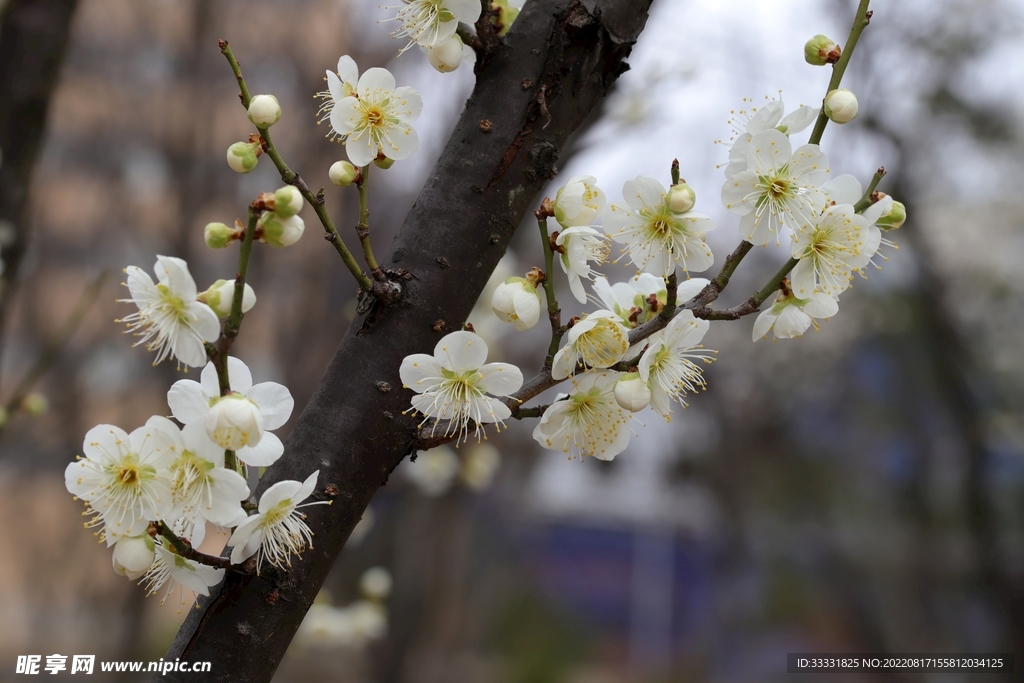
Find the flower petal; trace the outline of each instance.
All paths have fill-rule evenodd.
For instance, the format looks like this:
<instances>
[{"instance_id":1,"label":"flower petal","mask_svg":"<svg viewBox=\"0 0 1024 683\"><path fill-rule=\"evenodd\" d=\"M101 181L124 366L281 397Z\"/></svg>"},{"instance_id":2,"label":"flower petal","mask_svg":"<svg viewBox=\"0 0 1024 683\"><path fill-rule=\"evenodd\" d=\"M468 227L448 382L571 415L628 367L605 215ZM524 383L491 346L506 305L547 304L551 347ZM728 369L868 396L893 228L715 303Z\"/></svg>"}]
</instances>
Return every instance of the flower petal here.
<instances>
[{"instance_id":1,"label":"flower petal","mask_svg":"<svg viewBox=\"0 0 1024 683\"><path fill-rule=\"evenodd\" d=\"M434 350L434 357L444 368L459 373L463 373L469 370L476 370L482 367L486 361L488 350L486 342L480 337L474 333L466 331L456 331L445 336L439 341Z\"/></svg>"},{"instance_id":2,"label":"flower petal","mask_svg":"<svg viewBox=\"0 0 1024 683\"><path fill-rule=\"evenodd\" d=\"M279 459L283 453L284 447L279 437L270 432L265 432L255 446L246 446L235 452L238 459L248 465L252 466L265 467L271 465Z\"/></svg>"},{"instance_id":3,"label":"flower petal","mask_svg":"<svg viewBox=\"0 0 1024 683\"><path fill-rule=\"evenodd\" d=\"M238 358L234 356L229 356L228 361L228 376L231 390L246 395L252 387L252 376L250 371L246 364ZM215 395L220 395L218 391Z\"/></svg>"},{"instance_id":4,"label":"flower petal","mask_svg":"<svg viewBox=\"0 0 1024 683\"><path fill-rule=\"evenodd\" d=\"M392 93L395 89L395 80L391 72L384 68L374 67L365 71L359 79L357 88L360 98L378 98L384 93Z\"/></svg>"},{"instance_id":5,"label":"flower petal","mask_svg":"<svg viewBox=\"0 0 1024 683\"><path fill-rule=\"evenodd\" d=\"M627 181L624 185L623 190L624 201L633 209L639 211L645 208L656 208L663 202L666 191L664 187L660 182L653 178L638 175L635 179Z\"/></svg>"},{"instance_id":6,"label":"flower petal","mask_svg":"<svg viewBox=\"0 0 1024 683\"><path fill-rule=\"evenodd\" d=\"M752 138L748 151L747 164L752 173L758 174L777 175L780 168L790 163L792 155L792 148L788 136L773 128L759 133Z\"/></svg>"},{"instance_id":7,"label":"flower petal","mask_svg":"<svg viewBox=\"0 0 1024 683\"><path fill-rule=\"evenodd\" d=\"M425 354L413 354L404 358L400 367L399 372L403 385L418 393L422 393L432 387L442 377L441 364L432 356Z\"/></svg>"},{"instance_id":8,"label":"flower petal","mask_svg":"<svg viewBox=\"0 0 1024 683\"><path fill-rule=\"evenodd\" d=\"M276 507L286 500L290 500L294 503L300 502L296 497L304 483L293 480L283 480L272 485L261 495L258 508L260 513L264 514L271 509Z\"/></svg>"},{"instance_id":9,"label":"flower petal","mask_svg":"<svg viewBox=\"0 0 1024 683\"><path fill-rule=\"evenodd\" d=\"M245 393L246 398L256 404L259 409L263 422L263 429L268 430L274 430L285 424L290 417L294 408L294 400L288 389L283 385L273 382L266 382L255 385Z\"/></svg>"},{"instance_id":10,"label":"flower petal","mask_svg":"<svg viewBox=\"0 0 1024 683\"><path fill-rule=\"evenodd\" d=\"M178 380L168 391L167 400L173 416L180 422L186 425L195 422L202 422L210 409L209 402L210 397L206 395L199 383L191 380Z\"/></svg>"},{"instance_id":11,"label":"flower petal","mask_svg":"<svg viewBox=\"0 0 1024 683\"><path fill-rule=\"evenodd\" d=\"M817 117L820 111L818 108L801 105L780 121L778 127L785 127L785 131L787 135L791 135L807 128Z\"/></svg>"},{"instance_id":12,"label":"flower petal","mask_svg":"<svg viewBox=\"0 0 1024 683\"><path fill-rule=\"evenodd\" d=\"M508 396L519 390L523 383L523 375L519 368L507 363L496 362L484 365L480 370L477 386L493 396Z\"/></svg>"}]
</instances>

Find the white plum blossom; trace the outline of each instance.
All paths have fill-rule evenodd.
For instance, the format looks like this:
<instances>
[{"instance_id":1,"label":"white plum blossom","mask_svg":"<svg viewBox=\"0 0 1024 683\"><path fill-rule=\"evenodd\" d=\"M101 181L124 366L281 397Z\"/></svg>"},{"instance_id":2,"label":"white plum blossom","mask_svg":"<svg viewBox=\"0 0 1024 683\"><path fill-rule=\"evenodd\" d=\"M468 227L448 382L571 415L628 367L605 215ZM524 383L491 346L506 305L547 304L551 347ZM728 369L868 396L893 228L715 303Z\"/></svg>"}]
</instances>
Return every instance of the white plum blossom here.
<instances>
[{"instance_id":1,"label":"white plum blossom","mask_svg":"<svg viewBox=\"0 0 1024 683\"><path fill-rule=\"evenodd\" d=\"M614 395L617 402L622 408L631 412L638 412L650 404L652 392L638 372L622 373L614 387Z\"/></svg>"},{"instance_id":2,"label":"white plum blossom","mask_svg":"<svg viewBox=\"0 0 1024 683\"><path fill-rule=\"evenodd\" d=\"M629 348L629 328L616 313L606 310L599 310L584 316L569 329L566 343L553 358L551 374L554 379L564 379L575 373L577 364L582 362L589 368L607 368L622 360Z\"/></svg>"},{"instance_id":3,"label":"white plum blossom","mask_svg":"<svg viewBox=\"0 0 1024 683\"><path fill-rule=\"evenodd\" d=\"M848 203L829 206L812 224L803 226L793 234L792 255L799 261L790 274L792 290L798 298L806 299L815 291L835 296L847 289L852 278L852 271L857 268L859 258L864 250L868 227L866 219L854 212L854 207Z\"/></svg>"},{"instance_id":4,"label":"white plum blossom","mask_svg":"<svg viewBox=\"0 0 1024 683\"><path fill-rule=\"evenodd\" d=\"M180 380L173 385L168 393L168 403L175 418L186 425L197 423L204 427L206 436L221 449L233 450L240 461L252 466L269 466L283 454L283 445L280 439L269 431L279 428L287 422L294 406L294 400L286 387L274 382L265 382L253 386L249 368L237 357L228 357L228 374L231 390L227 395L221 396L216 368L211 361L202 371L200 381Z\"/></svg>"},{"instance_id":5,"label":"white plum blossom","mask_svg":"<svg viewBox=\"0 0 1024 683\"><path fill-rule=\"evenodd\" d=\"M586 372L572 379L573 389L567 398L556 401L547 408L533 432L533 438L545 448L569 453L573 457L592 456L602 460L610 460L627 448L630 437L630 414L619 405L614 395L614 391L618 378L618 373L607 371Z\"/></svg>"},{"instance_id":6,"label":"white plum blossom","mask_svg":"<svg viewBox=\"0 0 1024 683\"><path fill-rule=\"evenodd\" d=\"M398 10L395 19L402 25L392 33L393 37L410 41L401 49L402 53L416 43L428 49L436 46L455 35L459 22L474 25L481 14L482 4L476 0L403 0L404 4L390 7Z\"/></svg>"},{"instance_id":7,"label":"white plum blossom","mask_svg":"<svg viewBox=\"0 0 1024 683\"><path fill-rule=\"evenodd\" d=\"M475 52L464 44L462 39L456 33L438 44L431 47L424 46L420 48L426 53L429 64L441 73L447 73L458 69L464 61L475 62Z\"/></svg>"},{"instance_id":8,"label":"white plum blossom","mask_svg":"<svg viewBox=\"0 0 1024 683\"><path fill-rule=\"evenodd\" d=\"M722 202L728 210L741 216L740 231L746 241L766 246L772 234L780 242L782 228L787 225L792 231L812 222L825 206L826 197L820 187L829 173L828 160L817 145L804 145L793 152L789 137L773 128L757 134L751 139L747 153L747 169L727 178L722 190Z\"/></svg>"},{"instance_id":9,"label":"white plum blossom","mask_svg":"<svg viewBox=\"0 0 1024 683\"><path fill-rule=\"evenodd\" d=\"M487 443L481 443L470 447L464 456L459 474L462 481L471 489L479 492L489 487L500 465L500 453L496 448Z\"/></svg>"},{"instance_id":10,"label":"white plum blossom","mask_svg":"<svg viewBox=\"0 0 1024 683\"><path fill-rule=\"evenodd\" d=\"M328 86L328 90L319 92L315 96L323 101L317 112L318 120L317 125L330 120L331 114L336 105L347 97L356 96L359 75L356 62L348 55L344 55L339 58L337 66L337 72L326 71L326 79ZM327 136L333 139L344 137L333 129Z\"/></svg>"},{"instance_id":11,"label":"white plum blossom","mask_svg":"<svg viewBox=\"0 0 1024 683\"><path fill-rule=\"evenodd\" d=\"M603 227L613 240L624 245L624 251L628 252L631 261L641 270L666 277L675 271L677 264L685 271L704 271L715 263L713 255L705 242L707 232L715 228L715 222L706 215L692 211L673 213L665 187L653 178L639 176L623 185L623 196L627 206L610 205L604 214Z\"/></svg>"},{"instance_id":12,"label":"white plum blossom","mask_svg":"<svg viewBox=\"0 0 1024 683\"><path fill-rule=\"evenodd\" d=\"M495 396L509 396L521 387L523 380L522 372L515 366L507 363L485 363L488 351L485 341L471 331L457 331L444 336L435 347L433 356L425 354L415 354L405 357L400 368L400 376L405 387L417 393L412 399L412 408L424 415L424 422L430 418L436 419L434 431L442 421L446 421L445 436L455 434L464 439L468 437L468 426L471 421L475 423L475 432L478 438L482 435L483 423L502 423L512 415L510 409Z\"/></svg>"},{"instance_id":13,"label":"white plum blossom","mask_svg":"<svg viewBox=\"0 0 1024 683\"><path fill-rule=\"evenodd\" d=\"M452 448L443 445L432 449L418 452L415 457L415 462L410 462L403 467L404 474L415 486L420 492L429 497L437 497L448 491L457 476L459 468L459 460Z\"/></svg>"},{"instance_id":14,"label":"white plum blossom","mask_svg":"<svg viewBox=\"0 0 1024 683\"><path fill-rule=\"evenodd\" d=\"M154 563L146 573L143 581L147 589L147 595L154 594L171 579L179 584L180 605L185 605L183 588L186 588L198 595L209 595L209 587L216 585L223 579L225 569L213 567L184 558L173 552L158 541L155 547L156 554ZM170 586L159 604L164 604L174 586Z\"/></svg>"},{"instance_id":15,"label":"white plum blossom","mask_svg":"<svg viewBox=\"0 0 1024 683\"><path fill-rule=\"evenodd\" d=\"M681 396L707 387L701 369L694 361L709 363L713 361L713 354L702 350L701 342L709 327L709 321L695 319L691 310L682 309L672 320L666 328L657 332L648 339L649 346L640 361L638 368L640 376L648 385L651 391L650 406L667 421L671 420L670 398L685 404Z\"/></svg>"},{"instance_id":16,"label":"white plum blossom","mask_svg":"<svg viewBox=\"0 0 1024 683\"><path fill-rule=\"evenodd\" d=\"M303 482L287 480L273 484L261 495L257 513L249 517L236 527L228 542L233 549L230 557L233 564L238 564L255 555L258 575L265 560L277 568L291 567L291 554L299 555L312 544L312 533L305 521L306 515L298 510L315 504L330 504L330 500L301 503L315 491L319 473L318 469Z\"/></svg>"},{"instance_id":17,"label":"white plum blossom","mask_svg":"<svg viewBox=\"0 0 1024 683\"><path fill-rule=\"evenodd\" d=\"M749 110L743 109L733 112L735 117L727 122L734 128L728 162L725 172L726 177L730 177L748 168L747 156L750 143L754 135L766 130L775 129L788 136L806 129L817 117L818 109L802 105L783 118L784 103L780 100L770 100L762 107L753 107Z\"/></svg>"},{"instance_id":18,"label":"white plum blossom","mask_svg":"<svg viewBox=\"0 0 1024 683\"><path fill-rule=\"evenodd\" d=\"M115 572L132 580L142 577L151 567L155 560L155 542L147 532L136 536L121 536L114 544L112 556L112 562Z\"/></svg>"},{"instance_id":19,"label":"white plum blossom","mask_svg":"<svg viewBox=\"0 0 1024 683\"><path fill-rule=\"evenodd\" d=\"M766 335L774 327L774 339L784 339L800 337L812 324L818 329L817 319L826 319L835 315L838 311L838 302L832 296L819 292L815 292L805 299L798 299L784 285L772 306L760 313L754 324L752 337L755 342Z\"/></svg>"},{"instance_id":20,"label":"white plum blossom","mask_svg":"<svg viewBox=\"0 0 1024 683\"><path fill-rule=\"evenodd\" d=\"M558 260L567 277L572 294L581 304L586 302L586 293L580 278L592 279L597 273L590 268L589 261L600 265L607 261L610 251L607 237L595 229L587 226L576 226L565 229L556 235L555 246L561 249Z\"/></svg>"},{"instance_id":21,"label":"white plum blossom","mask_svg":"<svg viewBox=\"0 0 1024 683\"><path fill-rule=\"evenodd\" d=\"M147 272L135 266L128 266L125 271L131 299L119 300L124 303L134 303L139 310L119 321L127 324L129 331L142 338L133 345L146 344L148 349L157 352L156 364L171 356L187 366L200 367L208 360L204 343L216 341L220 334L220 322L216 314L208 305L197 301L197 288L184 259L158 255L154 270L159 282L155 284Z\"/></svg>"},{"instance_id":22,"label":"white plum blossom","mask_svg":"<svg viewBox=\"0 0 1024 683\"><path fill-rule=\"evenodd\" d=\"M69 492L86 502L93 519L85 526L101 526L98 536L110 546L123 536L137 536L145 531L150 521L160 520L172 507L172 483L168 466L177 455L178 443L151 419L146 425L128 433L114 425L102 424L88 430L83 443L84 457L69 464L65 471L65 483Z\"/></svg>"},{"instance_id":23,"label":"white plum blossom","mask_svg":"<svg viewBox=\"0 0 1024 683\"><path fill-rule=\"evenodd\" d=\"M596 278L593 287L597 299L603 308L616 312L626 325L634 327L651 319L667 304L667 286L663 278L647 273L642 273L630 280L612 285L603 277ZM691 278L678 284L677 289L677 302L684 303L700 293L710 282L704 278Z\"/></svg>"},{"instance_id":24,"label":"white plum blossom","mask_svg":"<svg viewBox=\"0 0 1024 683\"><path fill-rule=\"evenodd\" d=\"M895 244L883 236L883 233L878 224L892 209L895 203L891 196L885 196L864 209L860 214L866 226L864 230L864 245L859 256L851 260L851 264L854 270L860 271L868 265L882 246L896 248ZM838 204L849 204L856 205L865 194L861 184L853 175L843 174L832 179L821 187L831 202Z\"/></svg>"},{"instance_id":25,"label":"white plum blossom","mask_svg":"<svg viewBox=\"0 0 1024 683\"><path fill-rule=\"evenodd\" d=\"M492 309L496 316L503 321L513 323L516 329L521 331L531 328L536 325L540 318L541 302L539 293L534 285L529 279L518 277L510 277L496 288L492 297Z\"/></svg>"},{"instance_id":26,"label":"white plum blossom","mask_svg":"<svg viewBox=\"0 0 1024 683\"><path fill-rule=\"evenodd\" d=\"M596 186L596 178L589 176L574 176L557 192L553 205L554 217L563 228L591 225L604 208L606 200L603 191Z\"/></svg>"},{"instance_id":27,"label":"white plum blossom","mask_svg":"<svg viewBox=\"0 0 1024 683\"><path fill-rule=\"evenodd\" d=\"M368 70L360 76L355 93L336 101L329 114L330 121L334 132L345 139L346 150L351 163L360 167L368 165L382 153L387 159L402 160L415 152L419 143L417 134L409 124L417 119L422 109L422 99L416 90L407 86L396 88L394 76L386 69L376 67Z\"/></svg>"},{"instance_id":28,"label":"white plum blossom","mask_svg":"<svg viewBox=\"0 0 1024 683\"><path fill-rule=\"evenodd\" d=\"M823 111L829 119L838 124L844 124L849 122L855 118L859 108L857 99L854 93L847 89L836 89L827 93L823 103Z\"/></svg>"}]
</instances>

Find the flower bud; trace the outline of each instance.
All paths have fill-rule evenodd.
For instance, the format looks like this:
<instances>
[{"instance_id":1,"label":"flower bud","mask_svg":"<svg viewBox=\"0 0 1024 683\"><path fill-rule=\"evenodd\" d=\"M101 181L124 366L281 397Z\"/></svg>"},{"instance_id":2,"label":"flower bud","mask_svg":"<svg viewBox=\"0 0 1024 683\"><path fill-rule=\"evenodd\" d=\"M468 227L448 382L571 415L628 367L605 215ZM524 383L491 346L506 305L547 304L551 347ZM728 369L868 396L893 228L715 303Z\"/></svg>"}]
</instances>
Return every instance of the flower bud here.
<instances>
[{"instance_id":1,"label":"flower bud","mask_svg":"<svg viewBox=\"0 0 1024 683\"><path fill-rule=\"evenodd\" d=\"M360 578L360 590L366 597L371 599L382 600L386 598L390 595L392 588L392 578L390 573L386 568L378 566L366 570Z\"/></svg>"},{"instance_id":2,"label":"flower bud","mask_svg":"<svg viewBox=\"0 0 1024 683\"><path fill-rule=\"evenodd\" d=\"M257 149L260 148L260 143L256 142L252 143L248 142L236 142L228 148L226 156L228 165L233 170L239 173L246 174L252 171L256 167L258 160L258 156Z\"/></svg>"},{"instance_id":3,"label":"flower bud","mask_svg":"<svg viewBox=\"0 0 1024 683\"><path fill-rule=\"evenodd\" d=\"M834 64L839 58L841 54L841 48L826 36L819 34L808 40L804 47L805 57L805 61L810 64L821 66L828 64Z\"/></svg>"},{"instance_id":4,"label":"flower bud","mask_svg":"<svg viewBox=\"0 0 1024 683\"><path fill-rule=\"evenodd\" d=\"M208 305L221 319L226 318L230 315L235 291L235 281L219 279L210 286L206 291L199 294L197 298ZM256 304L256 298L253 288L246 282L244 285L241 312L246 313Z\"/></svg>"},{"instance_id":5,"label":"flower bud","mask_svg":"<svg viewBox=\"0 0 1024 683\"><path fill-rule=\"evenodd\" d=\"M152 565L155 559L155 544L152 538L146 533L139 536L126 536L119 538L114 545L112 561L113 567L116 572L133 580L145 573Z\"/></svg>"},{"instance_id":6,"label":"flower bud","mask_svg":"<svg viewBox=\"0 0 1024 683\"><path fill-rule=\"evenodd\" d=\"M275 247L282 247L291 246L299 240L304 231L304 222L297 214L284 218L273 212L266 212L261 216L257 226L260 241Z\"/></svg>"},{"instance_id":7,"label":"flower bud","mask_svg":"<svg viewBox=\"0 0 1024 683\"><path fill-rule=\"evenodd\" d=\"M287 185L274 192L274 212L279 216L286 218L296 214L303 208L303 198L299 189L291 185Z\"/></svg>"},{"instance_id":8,"label":"flower bud","mask_svg":"<svg viewBox=\"0 0 1024 683\"><path fill-rule=\"evenodd\" d=\"M274 124L280 119L281 113L281 109L277 99L272 95L257 95L251 98L248 110L248 117L250 121L260 128L266 128Z\"/></svg>"},{"instance_id":9,"label":"flower bud","mask_svg":"<svg viewBox=\"0 0 1024 683\"><path fill-rule=\"evenodd\" d=\"M46 397L42 394L38 392L31 392L22 399L21 403L21 407L24 412L31 416L37 417L43 415L49 411L49 403Z\"/></svg>"},{"instance_id":10,"label":"flower bud","mask_svg":"<svg viewBox=\"0 0 1024 683\"><path fill-rule=\"evenodd\" d=\"M829 92L826 96L824 102L824 112L829 119L838 124L845 124L852 120L858 113L858 104L855 94L846 89L837 89Z\"/></svg>"},{"instance_id":11,"label":"flower bud","mask_svg":"<svg viewBox=\"0 0 1024 683\"><path fill-rule=\"evenodd\" d=\"M638 412L649 405L651 398L651 392L649 388L637 372L623 374L615 385L614 396L620 407L631 412Z\"/></svg>"},{"instance_id":12,"label":"flower bud","mask_svg":"<svg viewBox=\"0 0 1024 683\"><path fill-rule=\"evenodd\" d=\"M531 328L539 321L541 307L539 295L535 287L529 280L519 277L510 277L496 288L492 297L492 310L501 321L514 323L517 330L523 330Z\"/></svg>"},{"instance_id":13,"label":"flower bud","mask_svg":"<svg viewBox=\"0 0 1024 683\"><path fill-rule=\"evenodd\" d=\"M377 157L373 162L376 167L386 170L391 168L394 164L395 160L387 157L381 158Z\"/></svg>"},{"instance_id":14,"label":"flower bud","mask_svg":"<svg viewBox=\"0 0 1024 683\"><path fill-rule=\"evenodd\" d=\"M695 193L691 187L684 182L672 186L669 191L668 202L670 210L675 213L684 213L692 209L695 203Z\"/></svg>"},{"instance_id":15,"label":"flower bud","mask_svg":"<svg viewBox=\"0 0 1024 683\"><path fill-rule=\"evenodd\" d=\"M500 27L498 36L506 36L513 23L518 16L521 10L519 7L511 6L508 0L492 0L491 5L491 10L496 13L494 19Z\"/></svg>"},{"instance_id":16,"label":"flower bud","mask_svg":"<svg viewBox=\"0 0 1024 683\"><path fill-rule=\"evenodd\" d=\"M204 238L207 246L213 249L218 249L227 247L230 243L238 237L236 230L222 223L214 222L206 225L204 229Z\"/></svg>"},{"instance_id":17,"label":"flower bud","mask_svg":"<svg viewBox=\"0 0 1024 683\"><path fill-rule=\"evenodd\" d=\"M552 208L555 219L565 228L580 226L586 226L593 222L603 208L605 201L604 193L596 186L596 178L589 176L574 176L557 193Z\"/></svg>"},{"instance_id":18,"label":"flower bud","mask_svg":"<svg viewBox=\"0 0 1024 683\"><path fill-rule=\"evenodd\" d=\"M236 392L213 400L210 410L205 417L204 426L208 435L218 446L227 450L237 450L245 446L254 446L259 443L263 433L262 419L256 405Z\"/></svg>"},{"instance_id":19,"label":"flower bud","mask_svg":"<svg viewBox=\"0 0 1024 683\"><path fill-rule=\"evenodd\" d=\"M456 70L461 64L463 52L463 40L456 34L437 45L426 50L430 65L440 72L445 73Z\"/></svg>"},{"instance_id":20,"label":"flower bud","mask_svg":"<svg viewBox=\"0 0 1024 683\"><path fill-rule=\"evenodd\" d=\"M906 220L906 211L904 203L893 201L892 208L888 214L879 218L875 224L882 230L892 230L900 228Z\"/></svg>"},{"instance_id":21,"label":"flower bud","mask_svg":"<svg viewBox=\"0 0 1024 683\"><path fill-rule=\"evenodd\" d=\"M348 161L342 160L334 163L329 170L329 178L334 185L341 187L349 186L356 181L360 174L360 170Z\"/></svg>"}]
</instances>

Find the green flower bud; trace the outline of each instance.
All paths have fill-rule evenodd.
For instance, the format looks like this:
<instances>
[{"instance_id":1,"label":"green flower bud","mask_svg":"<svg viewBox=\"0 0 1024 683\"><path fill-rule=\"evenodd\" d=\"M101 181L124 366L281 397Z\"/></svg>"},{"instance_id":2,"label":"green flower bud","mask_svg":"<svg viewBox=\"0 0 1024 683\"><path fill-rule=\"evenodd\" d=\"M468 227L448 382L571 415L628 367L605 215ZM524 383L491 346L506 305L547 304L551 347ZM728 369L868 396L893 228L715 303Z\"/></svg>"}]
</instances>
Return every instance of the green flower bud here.
<instances>
[{"instance_id":1,"label":"green flower bud","mask_svg":"<svg viewBox=\"0 0 1024 683\"><path fill-rule=\"evenodd\" d=\"M841 55L841 49L836 43L826 36L819 34L808 40L804 47L805 57L805 61L810 64L821 66L828 64L833 64L838 60Z\"/></svg>"},{"instance_id":2,"label":"green flower bud","mask_svg":"<svg viewBox=\"0 0 1024 683\"><path fill-rule=\"evenodd\" d=\"M219 249L227 247L237 236L236 231L224 223L213 222L206 225L204 229L204 238L207 246L213 249Z\"/></svg>"},{"instance_id":3,"label":"green flower bud","mask_svg":"<svg viewBox=\"0 0 1024 683\"><path fill-rule=\"evenodd\" d=\"M342 160L334 163L329 170L329 177L332 183L340 187L348 186L357 180L360 174L360 170L348 161Z\"/></svg>"},{"instance_id":4,"label":"green flower bud","mask_svg":"<svg viewBox=\"0 0 1024 683\"><path fill-rule=\"evenodd\" d=\"M256 167L258 160L257 150L261 145L257 142L236 142L228 148L226 156L229 167L233 170L239 173L246 174L252 171Z\"/></svg>"},{"instance_id":5,"label":"green flower bud","mask_svg":"<svg viewBox=\"0 0 1024 683\"><path fill-rule=\"evenodd\" d=\"M500 36L505 36L508 32L521 10L509 4L508 0L492 0L491 5L491 9L496 12L494 20L496 24L500 26L499 33Z\"/></svg>"},{"instance_id":6,"label":"green flower bud","mask_svg":"<svg viewBox=\"0 0 1024 683\"><path fill-rule=\"evenodd\" d=\"M46 397L42 394L38 392L31 392L22 399L21 406L26 413L31 416L40 416L45 414L49 409L49 403Z\"/></svg>"},{"instance_id":7,"label":"green flower bud","mask_svg":"<svg viewBox=\"0 0 1024 683\"><path fill-rule=\"evenodd\" d=\"M695 193L691 187L685 183L679 183L670 188L668 196L668 202L670 210L675 213L684 213L692 209L695 203Z\"/></svg>"},{"instance_id":8,"label":"green flower bud","mask_svg":"<svg viewBox=\"0 0 1024 683\"><path fill-rule=\"evenodd\" d=\"M280 119L281 113L281 108L276 98L272 95L267 95L257 95L251 98L248 110L248 117L250 121L260 128L266 128L274 124Z\"/></svg>"},{"instance_id":9,"label":"green flower bud","mask_svg":"<svg viewBox=\"0 0 1024 683\"><path fill-rule=\"evenodd\" d=\"M288 217L296 214L303 208L303 198L301 192L294 186L288 185L275 191L274 196L274 200L275 204L274 213L282 217Z\"/></svg>"},{"instance_id":10,"label":"green flower bud","mask_svg":"<svg viewBox=\"0 0 1024 683\"><path fill-rule=\"evenodd\" d=\"M382 159L378 158L373 161L374 165L380 168L385 170L391 168L394 164L396 160L386 157Z\"/></svg>"},{"instance_id":11,"label":"green flower bud","mask_svg":"<svg viewBox=\"0 0 1024 683\"><path fill-rule=\"evenodd\" d=\"M199 294L196 299L205 303L222 319L229 317L233 303L235 285L234 281L219 279L210 286L206 291ZM247 282L243 289L243 296L241 308L242 313L248 312L256 302L255 292Z\"/></svg>"},{"instance_id":12,"label":"green flower bud","mask_svg":"<svg viewBox=\"0 0 1024 683\"><path fill-rule=\"evenodd\" d=\"M304 232L304 221L297 215L282 217L273 212L262 213L256 228L260 234L259 240L275 247L283 247L290 246L297 242Z\"/></svg>"},{"instance_id":13,"label":"green flower bud","mask_svg":"<svg viewBox=\"0 0 1024 683\"><path fill-rule=\"evenodd\" d=\"M824 112L829 119L838 124L843 124L847 123L855 118L858 112L858 104L856 96L850 90L844 89L837 89L829 92L826 96L824 102Z\"/></svg>"},{"instance_id":14,"label":"green flower bud","mask_svg":"<svg viewBox=\"0 0 1024 683\"><path fill-rule=\"evenodd\" d=\"M879 228L886 231L900 228L904 223L906 219L906 212L905 205L899 201L894 201L890 212L886 215L879 218L876 223Z\"/></svg>"}]
</instances>

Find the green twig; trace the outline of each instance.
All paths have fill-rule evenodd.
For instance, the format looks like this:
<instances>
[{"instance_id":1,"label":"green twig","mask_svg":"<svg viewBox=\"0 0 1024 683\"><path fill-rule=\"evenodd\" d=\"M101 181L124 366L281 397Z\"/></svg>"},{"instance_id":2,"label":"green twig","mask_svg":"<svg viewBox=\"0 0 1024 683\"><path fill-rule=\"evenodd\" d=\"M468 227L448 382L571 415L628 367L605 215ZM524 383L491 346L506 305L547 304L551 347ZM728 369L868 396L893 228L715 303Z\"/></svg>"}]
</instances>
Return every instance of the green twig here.
<instances>
[{"instance_id":1,"label":"green twig","mask_svg":"<svg viewBox=\"0 0 1024 683\"><path fill-rule=\"evenodd\" d=\"M364 258L371 273L376 280L384 280L385 277L376 260L371 245L369 228L368 189L369 164L360 169L360 177L356 182L359 199L359 221L356 227L356 231L364 254Z\"/></svg>"},{"instance_id":2,"label":"green twig","mask_svg":"<svg viewBox=\"0 0 1024 683\"><path fill-rule=\"evenodd\" d=\"M178 537L162 520L155 523L158 532L172 547L174 552L182 558L218 568L230 568L232 564L228 558L217 557L198 551L187 541Z\"/></svg>"},{"instance_id":3,"label":"green twig","mask_svg":"<svg viewBox=\"0 0 1024 683\"><path fill-rule=\"evenodd\" d=\"M863 196L854 206L855 212L859 213L873 204L872 195L880 181L886 174L885 167L879 167L868 186Z\"/></svg>"},{"instance_id":4,"label":"green twig","mask_svg":"<svg viewBox=\"0 0 1024 683\"><path fill-rule=\"evenodd\" d=\"M833 70L827 91L830 92L838 88L857 43L861 34L870 22L871 14L868 10L869 0L860 0L859 4L849 36L839 59L833 66ZM809 144L819 144L825 128L829 120L822 106L809 140Z\"/></svg>"},{"instance_id":5,"label":"green twig","mask_svg":"<svg viewBox=\"0 0 1024 683\"><path fill-rule=\"evenodd\" d=\"M544 253L545 271L545 279L542 284L544 288L547 302L548 315L551 327L551 339L543 367L547 370L550 369L565 331L561 324L560 308L555 295L554 284L554 258L547 226L547 213L542 209L535 212L537 219Z\"/></svg>"}]
</instances>

